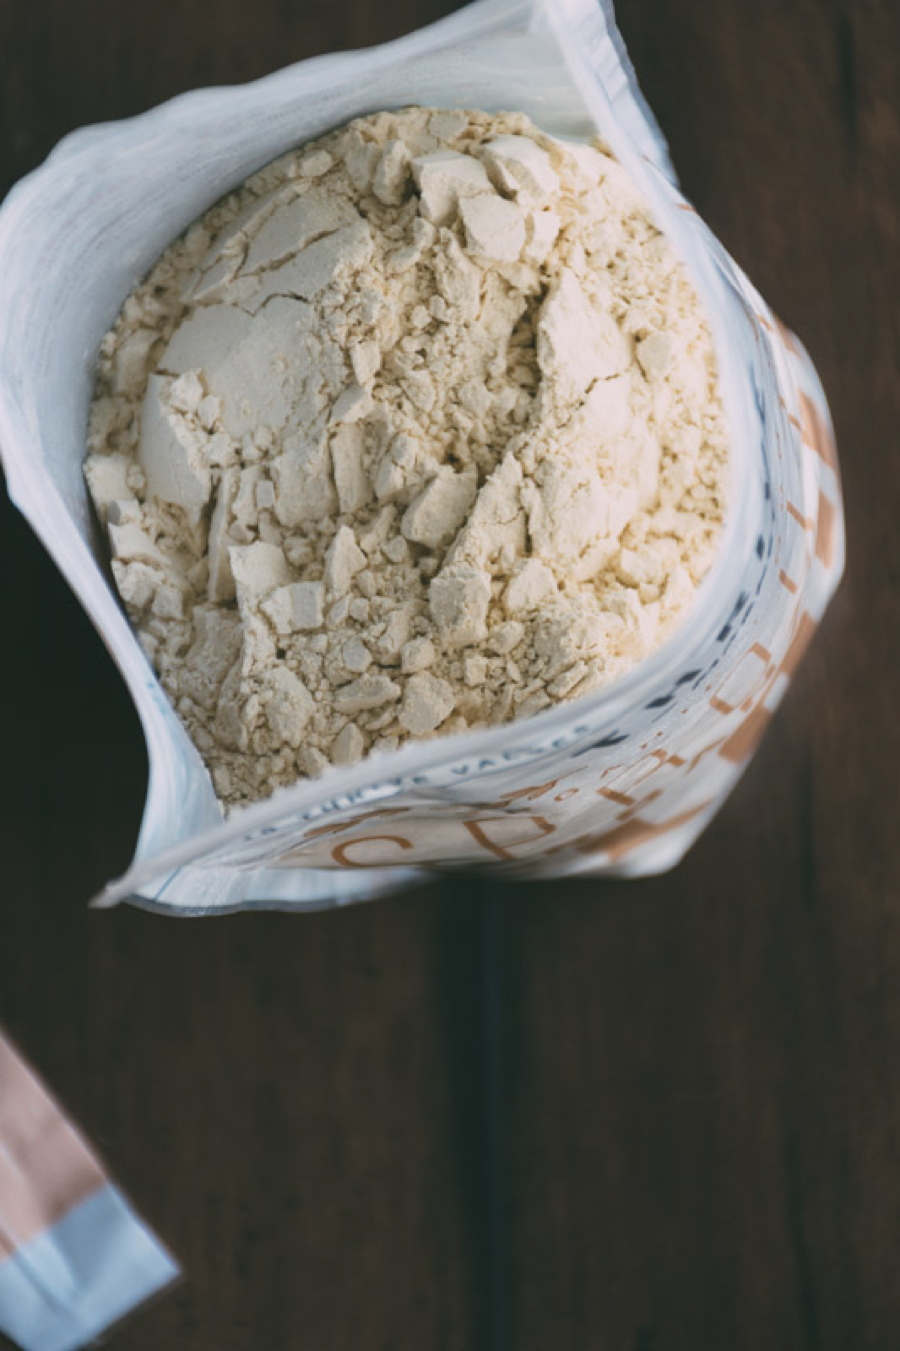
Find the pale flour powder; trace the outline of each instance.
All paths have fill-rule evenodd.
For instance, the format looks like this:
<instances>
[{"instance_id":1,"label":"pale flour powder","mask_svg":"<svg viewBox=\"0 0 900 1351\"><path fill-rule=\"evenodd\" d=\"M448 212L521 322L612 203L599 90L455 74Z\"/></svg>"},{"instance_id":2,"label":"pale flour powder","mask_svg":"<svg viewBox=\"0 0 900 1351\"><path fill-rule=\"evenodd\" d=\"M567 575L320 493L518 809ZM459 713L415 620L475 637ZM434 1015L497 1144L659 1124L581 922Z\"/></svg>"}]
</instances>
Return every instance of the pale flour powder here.
<instances>
[{"instance_id":1,"label":"pale flour powder","mask_svg":"<svg viewBox=\"0 0 900 1351\"><path fill-rule=\"evenodd\" d=\"M728 445L711 341L698 298L620 166L603 149L555 141L520 115L414 109L368 116L268 166L210 211L167 251L126 304L102 348L89 432L88 483L109 535L115 579L142 644L228 805L253 800L299 778L405 741L518 718L605 684L651 653L684 617L713 556L724 513Z\"/></svg>"}]
</instances>

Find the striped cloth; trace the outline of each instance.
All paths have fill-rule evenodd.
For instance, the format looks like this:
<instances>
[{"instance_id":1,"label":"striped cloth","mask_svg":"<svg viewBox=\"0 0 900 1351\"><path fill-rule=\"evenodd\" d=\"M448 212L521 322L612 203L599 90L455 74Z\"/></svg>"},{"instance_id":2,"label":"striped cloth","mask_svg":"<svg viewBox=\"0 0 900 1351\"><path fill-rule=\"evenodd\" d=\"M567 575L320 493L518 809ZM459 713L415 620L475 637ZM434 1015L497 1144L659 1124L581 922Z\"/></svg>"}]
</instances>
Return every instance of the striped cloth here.
<instances>
[{"instance_id":1,"label":"striped cloth","mask_svg":"<svg viewBox=\"0 0 900 1351\"><path fill-rule=\"evenodd\" d=\"M179 1267L133 1212L125 1197L111 1183L99 1160L13 1047L0 1034L0 1331L26 1351L70 1351L87 1343L145 1299L176 1278Z\"/></svg>"}]
</instances>

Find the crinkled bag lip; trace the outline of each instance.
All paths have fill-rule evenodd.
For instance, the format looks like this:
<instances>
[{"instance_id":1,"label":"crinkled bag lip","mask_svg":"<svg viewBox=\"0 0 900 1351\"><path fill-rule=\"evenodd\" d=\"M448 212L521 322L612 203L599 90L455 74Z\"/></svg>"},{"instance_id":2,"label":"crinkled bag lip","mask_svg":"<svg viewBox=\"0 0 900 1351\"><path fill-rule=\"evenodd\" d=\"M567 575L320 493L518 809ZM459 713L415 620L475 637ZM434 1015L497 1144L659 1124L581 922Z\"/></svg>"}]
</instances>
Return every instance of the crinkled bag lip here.
<instances>
[{"instance_id":1,"label":"crinkled bag lip","mask_svg":"<svg viewBox=\"0 0 900 1351\"><path fill-rule=\"evenodd\" d=\"M688 615L659 649L605 688L521 720L485 730L460 733L369 757L355 765L280 790L269 799L238 809L178 843L143 858L130 870L129 881L135 888L173 868L198 861L233 837L262 831L275 819L309 810L324 798L343 798L366 791L368 803L396 791L398 779L412 784L417 776L439 777L457 763L474 758L509 762L515 749L532 740L550 746L585 721L613 728L619 712L650 698L662 678L721 624L728 574L739 569L755 539L750 448L741 444L723 376L723 393L732 434L731 481L727 514L715 558ZM401 58L436 52L459 32L469 40L524 12L519 1L500 5L486 0L417 32L367 51L330 54L292 65L243 85L191 90L134 117L81 128L66 136L38 168L13 187L0 209L0 265L23 210L51 176L103 148L107 155L132 153L159 136L174 136L208 112L239 114L242 108L263 107L268 96L315 69L321 76L340 66L344 81L353 62L387 67ZM29 521L76 592L128 683L148 744L153 778L153 750L148 734L154 698L166 698L120 609L121 624L109 624L99 615L89 584L72 578L72 549L84 547L71 520L63 534L49 525L46 501L57 489L49 483L29 483L20 462L7 475L10 496ZM601 132L631 173L656 216L660 216L662 175L658 164L649 171L627 132L609 111ZM704 303L718 351L724 323L694 255L699 253L667 229ZM30 439L14 397L0 378L0 448ZM223 175L216 200L252 172ZM132 660L139 652L143 681L135 680ZM96 559L91 555L94 577L108 591ZM415 786L419 796L427 796L427 782ZM718 271L719 284L735 285Z\"/></svg>"}]
</instances>

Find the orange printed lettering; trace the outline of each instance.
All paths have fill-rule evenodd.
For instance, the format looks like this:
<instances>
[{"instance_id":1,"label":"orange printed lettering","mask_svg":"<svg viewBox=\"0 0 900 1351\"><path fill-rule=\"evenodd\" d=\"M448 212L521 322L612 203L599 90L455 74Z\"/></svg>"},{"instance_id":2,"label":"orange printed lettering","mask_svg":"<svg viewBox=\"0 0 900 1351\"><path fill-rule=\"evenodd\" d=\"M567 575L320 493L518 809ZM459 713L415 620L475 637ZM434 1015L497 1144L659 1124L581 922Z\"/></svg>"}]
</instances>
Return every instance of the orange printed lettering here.
<instances>
[{"instance_id":1,"label":"orange printed lettering","mask_svg":"<svg viewBox=\"0 0 900 1351\"><path fill-rule=\"evenodd\" d=\"M509 849L532 843L554 832L557 828L541 816L517 817L497 817L467 820L462 823L477 842L490 853L501 859L508 860L516 857ZM484 828L489 825L502 824L512 828L525 821L531 821L539 830L539 834L525 839L508 840L505 844L490 838Z\"/></svg>"},{"instance_id":2,"label":"orange printed lettering","mask_svg":"<svg viewBox=\"0 0 900 1351\"><path fill-rule=\"evenodd\" d=\"M402 837L387 835L370 835L343 842L332 850L332 859L341 866L362 868L374 866L379 866L369 862L354 860L348 856L348 850L359 845L375 842L389 842L396 845L402 850L408 850L413 848L412 842Z\"/></svg>"}]
</instances>

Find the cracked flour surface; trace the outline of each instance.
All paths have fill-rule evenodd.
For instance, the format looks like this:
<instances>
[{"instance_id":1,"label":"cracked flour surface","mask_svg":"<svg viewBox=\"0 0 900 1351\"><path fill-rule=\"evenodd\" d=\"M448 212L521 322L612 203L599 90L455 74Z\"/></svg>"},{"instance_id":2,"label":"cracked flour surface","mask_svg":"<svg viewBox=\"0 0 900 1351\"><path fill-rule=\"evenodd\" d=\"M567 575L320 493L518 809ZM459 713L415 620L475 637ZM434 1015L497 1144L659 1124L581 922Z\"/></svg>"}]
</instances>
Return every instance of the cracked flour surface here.
<instances>
[{"instance_id":1,"label":"cracked flour surface","mask_svg":"<svg viewBox=\"0 0 900 1351\"><path fill-rule=\"evenodd\" d=\"M277 787L403 742L519 718L605 684L654 651L685 615L713 556L724 513L729 451L712 346L699 300L620 166L599 148L556 142L520 115L415 108L365 117L269 165L209 211L166 252L126 304L101 349L84 472L108 532L115 580L145 650L228 806L264 797Z\"/></svg>"}]
</instances>

